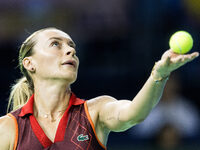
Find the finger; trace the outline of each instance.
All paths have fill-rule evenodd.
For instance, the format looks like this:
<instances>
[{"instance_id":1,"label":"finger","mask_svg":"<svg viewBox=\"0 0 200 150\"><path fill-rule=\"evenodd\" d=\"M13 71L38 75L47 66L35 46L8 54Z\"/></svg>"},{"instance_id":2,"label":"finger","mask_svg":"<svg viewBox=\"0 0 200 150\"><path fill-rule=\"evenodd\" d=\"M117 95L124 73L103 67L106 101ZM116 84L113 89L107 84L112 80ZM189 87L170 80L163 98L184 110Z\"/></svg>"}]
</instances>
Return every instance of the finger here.
<instances>
[{"instance_id":1,"label":"finger","mask_svg":"<svg viewBox=\"0 0 200 150\"><path fill-rule=\"evenodd\" d=\"M193 60L198 56L194 55L196 56L190 55L182 55L182 57L180 57L174 58L173 63L179 65L183 65Z\"/></svg>"},{"instance_id":2,"label":"finger","mask_svg":"<svg viewBox=\"0 0 200 150\"><path fill-rule=\"evenodd\" d=\"M172 58L173 62L179 62L190 61L198 57L199 55L199 53L197 52L195 52L191 54L179 55L175 56L177 57Z\"/></svg>"},{"instance_id":3,"label":"finger","mask_svg":"<svg viewBox=\"0 0 200 150\"><path fill-rule=\"evenodd\" d=\"M196 54L195 56L191 56L191 58L187 61L189 62L193 60L198 57Z\"/></svg>"},{"instance_id":4,"label":"finger","mask_svg":"<svg viewBox=\"0 0 200 150\"><path fill-rule=\"evenodd\" d=\"M185 58L188 62L191 61L199 56L199 53L197 52L193 52L195 53L189 54L184 56Z\"/></svg>"},{"instance_id":5,"label":"finger","mask_svg":"<svg viewBox=\"0 0 200 150\"><path fill-rule=\"evenodd\" d=\"M166 51L165 51L161 58L161 59L165 59L167 57L171 55L171 53L172 53L174 52L170 49Z\"/></svg>"},{"instance_id":6,"label":"finger","mask_svg":"<svg viewBox=\"0 0 200 150\"><path fill-rule=\"evenodd\" d=\"M198 52L194 52L190 54L184 54L184 56L197 57L199 56L199 53Z\"/></svg>"},{"instance_id":7,"label":"finger","mask_svg":"<svg viewBox=\"0 0 200 150\"><path fill-rule=\"evenodd\" d=\"M190 54L192 58L195 58L199 56L199 53L197 52L193 52L195 53Z\"/></svg>"},{"instance_id":8,"label":"finger","mask_svg":"<svg viewBox=\"0 0 200 150\"><path fill-rule=\"evenodd\" d=\"M186 58L186 54L185 56L183 55L179 55L171 59L172 61L172 63L178 63L183 62Z\"/></svg>"},{"instance_id":9,"label":"finger","mask_svg":"<svg viewBox=\"0 0 200 150\"><path fill-rule=\"evenodd\" d=\"M185 63L189 62L196 58L195 56L189 55L188 56L184 56L182 59L182 62Z\"/></svg>"}]
</instances>

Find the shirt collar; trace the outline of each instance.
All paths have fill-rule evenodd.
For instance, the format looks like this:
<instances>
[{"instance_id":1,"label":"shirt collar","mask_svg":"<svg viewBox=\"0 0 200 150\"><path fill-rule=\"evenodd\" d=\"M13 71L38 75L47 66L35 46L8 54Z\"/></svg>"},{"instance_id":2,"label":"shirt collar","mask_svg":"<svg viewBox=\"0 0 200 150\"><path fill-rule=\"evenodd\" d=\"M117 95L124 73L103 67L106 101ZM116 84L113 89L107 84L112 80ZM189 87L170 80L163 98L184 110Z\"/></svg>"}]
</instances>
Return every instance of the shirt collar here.
<instances>
[{"instance_id":1,"label":"shirt collar","mask_svg":"<svg viewBox=\"0 0 200 150\"><path fill-rule=\"evenodd\" d=\"M28 114L33 114L33 110L34 98L34 94L33 94L28 101L22 108L20 113L19 116L22 117ZM68 107L71 107L73 105L80 105L84 103L85 101L79 98L78 99L74 93L71 93L71 94Z\"/></svg>"}]
</instances>

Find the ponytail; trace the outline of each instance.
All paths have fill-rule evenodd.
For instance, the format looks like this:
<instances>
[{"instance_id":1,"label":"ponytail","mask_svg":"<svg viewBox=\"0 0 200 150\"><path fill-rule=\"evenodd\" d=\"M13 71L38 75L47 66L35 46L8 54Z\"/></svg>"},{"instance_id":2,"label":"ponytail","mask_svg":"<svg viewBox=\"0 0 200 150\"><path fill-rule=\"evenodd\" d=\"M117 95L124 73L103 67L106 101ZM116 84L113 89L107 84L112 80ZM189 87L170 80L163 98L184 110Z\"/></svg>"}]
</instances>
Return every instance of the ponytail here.
<instances>
[{"instance_id":1,"label":"ponytail","mask_svg":"<svg viewBox=\"0 0 200 150\"><path fill-rule=\"evenodd\" d=\"M9 100L7 110L7 114L9 111L13 111L19 108L20 108L26 103L33 93L33 90L31 89L27 80L26 77L22 77L21 79L17 80L16 84L12 86L11 91L11 95L10 93Z\"/></svg>"}]
</instances>

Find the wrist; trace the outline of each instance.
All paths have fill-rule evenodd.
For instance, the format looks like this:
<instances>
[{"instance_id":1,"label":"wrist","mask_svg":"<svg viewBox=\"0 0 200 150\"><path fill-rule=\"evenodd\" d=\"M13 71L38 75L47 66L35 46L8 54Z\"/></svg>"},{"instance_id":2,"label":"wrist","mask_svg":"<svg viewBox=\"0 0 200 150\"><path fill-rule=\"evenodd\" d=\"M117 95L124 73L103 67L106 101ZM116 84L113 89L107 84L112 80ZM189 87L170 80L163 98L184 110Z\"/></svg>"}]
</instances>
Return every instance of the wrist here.
<instances>
[{"instance_id":1,"label":"wrist","mask_svg":"<svg viewBox=\"0 0 200 150\"><path fill-rule=\"evenodd\" d=\"M167 80L168 80L168 79L170 75L170 73L168 73L165 71L160 71L162 70L157 67L157 63L156 62L152 70L151 75L152 79L157 83L157 82L161 82Z\"/></svg>"},{"instance_id":2,"label":"wrist","mask_svg":"<svg viewBox=\"0 0 200 150\"><path fill-rule=\"evenodd\" d=\"M151 72L151 75L150 75L154 82L158 83L164 81L168 80L169 79L169 75L163 77L161 76L157 76L153 73L155 72Z\"/></svg>"}]
</instances>

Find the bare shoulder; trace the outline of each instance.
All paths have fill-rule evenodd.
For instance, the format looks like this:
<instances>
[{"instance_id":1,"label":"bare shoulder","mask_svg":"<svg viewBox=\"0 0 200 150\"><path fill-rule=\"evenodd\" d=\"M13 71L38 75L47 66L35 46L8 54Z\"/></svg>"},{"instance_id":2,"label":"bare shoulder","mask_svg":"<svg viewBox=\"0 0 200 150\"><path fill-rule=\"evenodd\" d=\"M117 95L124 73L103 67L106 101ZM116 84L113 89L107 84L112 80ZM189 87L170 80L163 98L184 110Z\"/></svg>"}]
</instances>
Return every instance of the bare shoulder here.
<instances>
[{"instance_id":1,"label":"bare shoulder","mask_svg":"<svg viewBox=\"0 0 200 150\"><path fill-rule=\"evenodd\" d=\"M104 143L102 144L106 145L108 136L109 134L109 130L106 130L103 125L103 124L100 123L99 118L99 114L101 109L106 105L113 102L117 101L116 99L110 96L104 95L103 96L99 96L88 100L86 102L88 107L88 111L90 115L91 120L94 125L97 136L101 143Z\"/></svg>"},{"instance_id":2,"label":"bare shoulder","mask_svg":"<svg viewBox=\"0 0 200 150\"><path fill-rule=\"evenodd\" d=\"M107 104L111 102L116 102L117 101L114 97L106 95L102 95L104 96L99 96L91 99L87 101L88 108L89 107L94 107L99 108L105 105L106 104Z\"/></svg>"},{"instance_id":3,"label":"bare shoulder","mask_svg":"<svg viewBox=\"0 0 200 150\"><path fill-rule=\"evenodd\" d=\"M102 109L106 107L104 106L111 105L116 102L118 101L114 98L110 96L104 95L103 96L99 96L86 101L87 105L88 111L93 122L95 126L98 125L99 121L99 115Z\"/></svg>"},{"instance_id":4,"label":"bare shoulder","mask_svg":"<svg viewBox=\"0 0 200 150\"><path fill-rule=\"evenodd\" d=\"M114 98L110 96L104 95L103 96L99 96L88 100L86 101L89 113L94 124L95 126L96 124L97 123L99 118L99 114L103 108L104 108L109 105L111 105L116 102L118 101Z\"/></svg>"},{"instance_id":5,"label":"bare shoulder","mask_svg":"<svg viewBox=\"0 0 200 150\"><path fill-rule=\"evenodd\" d=\"M7 116L0 117L0 144L1 150L6 150L13 149L15 138L15 123L14 121L10 116L6 115Z\"/></svg>"}]
</instances>

